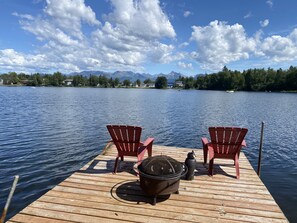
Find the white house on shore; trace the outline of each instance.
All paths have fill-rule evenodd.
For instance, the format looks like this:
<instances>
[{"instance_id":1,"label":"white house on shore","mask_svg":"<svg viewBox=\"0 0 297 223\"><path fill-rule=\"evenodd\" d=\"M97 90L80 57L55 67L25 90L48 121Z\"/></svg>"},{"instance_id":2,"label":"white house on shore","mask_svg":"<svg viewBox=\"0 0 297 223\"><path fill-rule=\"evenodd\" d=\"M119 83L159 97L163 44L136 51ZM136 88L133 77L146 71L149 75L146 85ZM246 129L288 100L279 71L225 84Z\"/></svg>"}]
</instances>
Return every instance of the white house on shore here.
<instances>
[{"instance_id":1,"label":"white house on shore","mask_svg":"<svg viewBox=\"0 0 297 223\"><path fill-rule=\"evenodd\" d=\"M0 85L3 85L4 82L3 79L0 79Z\"/></svg>"},{"instance_id":2,"label":"white house on shore","mask_svg":"<svg viewBox=\"0 0 297 223\"><path fill-rule=\"evenodd\" d=\"M151 88L155 88L155 83L148 83L147 82L146 87Z\"/></svg>"},{"instance_id":3,"label":"white house on shore","mask_svg":"<svg viewBox=\"0 0 297 223\"><path fill-rule=\"evenodd\" d=\"M175 84L176 87L184 87L184 85L182 81L176 81Z\"/></svg>"},{"instance_id":4,"label":"white house on shore","mask_svg":"<svg viewBox=\"0 0 297 223\"><path fill-rule=\"evenodd\" d=\"M63 81L63 85L64 84L67 86L69 86L73 84L73 79L66 79Z\"/></svg>"}]
</instances>

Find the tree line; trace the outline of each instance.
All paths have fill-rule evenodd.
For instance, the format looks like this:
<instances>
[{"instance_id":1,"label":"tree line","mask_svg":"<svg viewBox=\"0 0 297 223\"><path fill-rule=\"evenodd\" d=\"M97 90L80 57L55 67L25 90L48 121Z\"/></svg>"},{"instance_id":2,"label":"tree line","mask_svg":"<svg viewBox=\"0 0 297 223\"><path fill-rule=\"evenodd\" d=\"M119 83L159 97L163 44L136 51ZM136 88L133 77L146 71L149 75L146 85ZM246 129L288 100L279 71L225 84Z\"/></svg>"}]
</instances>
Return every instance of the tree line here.
<instances>
[{"instance_id":1,"label":"tree line","mask_svg":"<svg viewBox=\"0 0 297 223\"><path fill-rule=\"evenodd\" d=\"M3 81L3 85L15 85L38 86L63 86L86 87L102 87L106 88L110 87L112 88L124 86L124 87L139 86L141 85L141 81L139 79L133 82L127 79L122 81L118 78L108 78L103 75L98 76L94 75L89 75L89 77L84 76L80 75L66 76L59 72L56 72L52 74L43 74L37 73L29 75L22 73L18 74L15 72L8 72L10 73L1 74L0 77ZM145 83L149 83L151 81L146 79Z\"/></svg>"},{"instance_id":2,"label":"tree line","mask_svg":"<svg viewBox=\"0 0 297 223\"><path fill-rule=\"evenodd\" d=\"M297 67L292 66L286 70L281 69L275 70L270 68L266 69L250 69L242 71L233 71L225 67L220 72L204 75L199 75L195 78L191 77L180 77L178 80L182 81L185 89L191 89L214 90L222 90L251 91L297 91Z\"/></svg>"},{"instance_id":3,"label":"tree line","mask_svg":"<svg viewBox=\"0 0 297 223\"><path fill-rule=\"evenodd\" d=\"M86 86L111 88L122 87L130 87L149 86L150 83L154 83L155 87L160 89L169 87L187 89L218 90L254 91L297 91L297 67L290 66L287 70L280 69L276 70L270 68L266 69L249 69L241 72L236 70L232 71L225 66L220 72L209 74L186 77L181 76L172 83L168 83L167 77L158 77L155 81L147 79L142 83L139 79L133 82L127 79L122 81L118 78L108 78L102 75L98 76L94 75L89 75L89 77L80 75L66 76L59 72L56 72L52 74L41 74L37 73L29 75L22 73L18 74L13 72L2 74L0 76L4 85L16 85L39 86L68 86L67 79L71 81L69 86L82 87Z\"/></svg>"}]
</instances>

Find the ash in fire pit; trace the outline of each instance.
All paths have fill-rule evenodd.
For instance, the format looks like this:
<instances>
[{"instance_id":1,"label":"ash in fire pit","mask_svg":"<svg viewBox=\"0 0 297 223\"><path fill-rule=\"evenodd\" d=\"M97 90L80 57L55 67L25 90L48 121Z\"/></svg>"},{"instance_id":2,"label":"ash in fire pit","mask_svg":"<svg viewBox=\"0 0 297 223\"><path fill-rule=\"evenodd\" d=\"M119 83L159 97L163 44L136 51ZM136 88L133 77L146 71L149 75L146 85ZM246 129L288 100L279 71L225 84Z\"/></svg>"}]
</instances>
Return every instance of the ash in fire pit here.
<instances>
[{"instance_id":1,"label":"ash in fire pit","mask_svg":"<svg viewBox=\"0 0 297 223\"><path fill-rule=\"evenodd\" d=\"M178 193L180 179L185 173L185 168L183 164L172 158L168 156L158 156L150 157L142 161L142 162L138 167L140 179L140 185L144 192L154 197L153 205L157 204L156 203L156 199L158 195L169 195L172 193Z\"/></svg>"}]
</instances>

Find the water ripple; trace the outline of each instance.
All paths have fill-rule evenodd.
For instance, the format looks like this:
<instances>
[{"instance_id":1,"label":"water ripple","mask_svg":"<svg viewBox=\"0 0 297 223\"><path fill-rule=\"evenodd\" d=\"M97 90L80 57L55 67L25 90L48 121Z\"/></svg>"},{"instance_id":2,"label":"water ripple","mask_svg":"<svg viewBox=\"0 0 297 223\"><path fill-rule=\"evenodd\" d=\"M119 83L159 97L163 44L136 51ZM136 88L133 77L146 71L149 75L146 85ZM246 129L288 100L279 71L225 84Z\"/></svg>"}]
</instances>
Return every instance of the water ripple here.
<instances>
[{"instance_id":1,"label":"water ripple","mask_svg":"<svg viewBox=\"0 0 297 223\"><path fill-rule=\"evenodd\" d=\"M20 175L20 179L9 213L9 217L13 215L70 175L74 171L80 168L98 154L110 138L106 130L106 124L118 124L139 125L143 127L143 139L150 136L155 137L155 143L164 145L197 148L201 148L200 138L208 135L208 126L226 126L226 125L247 127L249 131L246 139L249 146L244 150L255 169L257 164L260 133L260 122L265 121L265 129L262 168L262 179L289 219L297 219L294 207L297 202L297 197L295 187L297 183L297 150L295 149L297 141L297 115L296 109L297 105L296 94L262 93L249 93L239 92L232 94L216 91L196 91L112 89L74 88L39 88L33 89L22 87L17 88L1 87L0 92L0 114L1 123L0 128L0 186L1 190L0 199L0 211L3 207L15 174Z\"/></svg>"}]
</instances>

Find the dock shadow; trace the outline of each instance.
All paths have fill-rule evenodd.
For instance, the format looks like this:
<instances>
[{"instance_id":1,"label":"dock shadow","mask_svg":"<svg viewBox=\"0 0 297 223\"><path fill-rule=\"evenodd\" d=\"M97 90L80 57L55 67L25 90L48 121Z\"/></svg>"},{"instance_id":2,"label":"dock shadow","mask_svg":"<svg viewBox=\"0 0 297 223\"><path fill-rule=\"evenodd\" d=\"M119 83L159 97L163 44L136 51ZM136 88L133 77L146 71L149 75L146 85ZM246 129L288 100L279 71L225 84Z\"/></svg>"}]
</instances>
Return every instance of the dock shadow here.
<instances>
[{"instance_id":1,"label":"dock shadow","mask_svg":"<svg viewBox=\"0 0 297 223\"><path fill-rule=\"evenodd\" d=\"M84 170L79 170L75 172L81 173L96 174L103 174L112 173L114 169L114 165L115 161L113 160L93 160L91 164ZM118 168L117 173L126 172L131 173L129 174L137 176L137 173L135 169L135 162L127 161L120 161L119 164Z\"/></svg>"},{"instance_id":2,"label":"dock shadow","mask_svg":"<svg viewBox=\"0 0 297 223\"><path fill-rule=\"evenodd\" d=\"M214 169L213 176L218 175L223 175L232 178L236 179L235 167L234 164L218 164L214 163ZM209 175L208 170L209 170L209 166L207 162L207 164L200 163L196 165L195 177L196 176L198 176ZM230 174L225 171L220 167L223 166L234 167L234 171L235 175Z\"/></svg>"},{"instance_id":3,"label":"dock shadow","mask_svg":"<svg viewBox=\"0 0 297 223\"><path fill-rule=\"evenodd\" d=\"M110 192L112 197L116 200L120 202L132 205L140 205L149 204L153 205L153 196L149 196L144 193L141 188L138 180L133 181L127 180L128 181L123 181L116 184L111 188ZM157 197L157 204L165 201L171 196L169 195L163 195Z\"/></svg>"},{"instance_id":4,"label":"dock shadow","mask_svg":"<svg viewBox=\"0 0 297 223\"><path fill-rule=\"evenodd\" d=\"M97 174L103 174L110 173L112 170L114 163L114 161L110 160L106 161L98 160L93 160L91 164L85 170L81 170L75 171L79 173ZM96 168L98 164L99 167L102 163L106 168Z\"/></svg>"}]
</instances>

